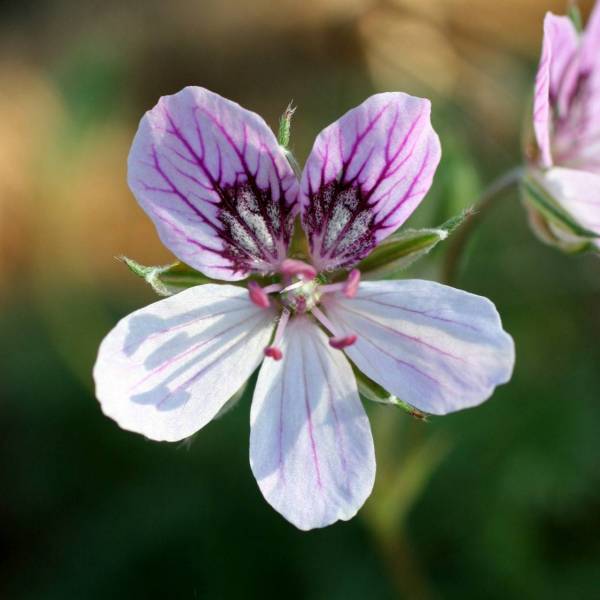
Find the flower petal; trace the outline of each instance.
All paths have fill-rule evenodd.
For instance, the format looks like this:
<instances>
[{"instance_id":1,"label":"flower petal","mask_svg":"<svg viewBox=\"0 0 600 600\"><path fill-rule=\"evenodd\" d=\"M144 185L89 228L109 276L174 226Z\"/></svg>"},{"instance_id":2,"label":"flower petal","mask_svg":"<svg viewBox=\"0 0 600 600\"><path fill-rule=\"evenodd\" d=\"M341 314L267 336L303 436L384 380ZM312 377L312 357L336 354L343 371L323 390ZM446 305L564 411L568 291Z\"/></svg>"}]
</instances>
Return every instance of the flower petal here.
<instances>
[{"instance_id":1,"label":"flower petal","mask_svg":"<svg viewBox=\"0 0 600 600\"><path fill-rule=\"evenodd\" d=\"M138 201L154 222L163 243L171 249L178 258L212 278L235 280L243 278L251 271L269 272L284 258L291 235L297 203L298 183L272 132L261 117L218 95L199 87L188 87L174 95L164 97L142 119L129 156L129 184Z\"/></svg>"},{"instance_id":2,"label":"flower petal","mask_svg":"<svg viewBox=\"0 0 600 600\"><path fill-rule=\"evenodd\" d=\"M569 121L573 148L572 157L567 156L568 160L563 162L563 166L568 166L600 174L600 2L596 2L582 38L579 61L578 77L576 81L577 89L576 98Z\"/></svg>"},{"instance_id":3,"label":"flower petal","mask_svg":"<svg viewBox=\"0 0 600 600\"><path fill-rule=\"evenodd\" d=\"M582 61L582 68L585 70L596 70L600 69L600 2L597 1L594 6L587 22L583 36L581 45Z\"/></svg>"},{"instance_id":4,"label":"flower petal","mask_svg":"<svg viewBox=\"0 0 600 600\"><path fill-rule=\"evenodd\" d=\"M308 236L314 264L320 270L348 267L365 257L374 246L400 226L411 214L428 190L441 156L439 140L430 123L430 101L400 93L385 93L372 96L321 132L317 138L303 173L300 194L304 227Z\"/></svg>"},{"instance_id":5,"label":"flower petal","mask_svg":"<svg viewBox=\"0 0 600 600\"><path fill-rule=\"evenodd\" d=\"M251 410L250 460L254 475L266 500L288 520L302 530L326 526L338 520L347 520L353 517L371 493L375 475L374 447L368 420L359 398L356 384L350 365L342 353L329 347L325 335L306 317L294 317L285 332L282 361L266 360L260 370Z\"/></svg>"},{"instance_id":6,"label":"flower petal","mask_svg":"<svg viewBox=\"0 0 600 600\"><path fill-rule=\"evenodd\" d=\"M572 216L575 221L585 229L600 235L600 175L577 170L556 167L546 171L540 179L547 190L560 206ZM593 241L600 248L600 238Z\"/></svg>"},{"instance_id":7,"label":"flower petal","mask_svg":"<svg viewBox=\"0 0 600 600\"><path fill-rule=\"evenodd\" d=\"M574 61L578 46L578 36L570 18L547 13L544 22L544 33L541 57L535 81L535 91L533 109L533 117L534 129L541 156L541 166L547 167L552 164L550 137L552 114L551 103L562 104L565 95L571 96L576 82L577 65Z\"/></svg>"},{"instance_id":8,"label":"flower petal","mask_svg":"<svg viewBox=\"0 0 600 600\"><path fill-rule=\"evenodd\" d=\"M102 342L94 371L96 394L106 415L114 419L122 428L140 433L154 440L176 441L191 435L210 421L243 384L261 362L264 348L269 342L275 318L274 311L261 309L250 301L246 290L229 285L208 284L192 288L137 311L121 320Z\"/></svg>"},{"instance_id":9,"label":"flower petal","mask_svg":"<svg viewBox=\"0 0 600 600\"><path fill-rule=\"evenodd\" d=\"M336 295L328 299L326 308L328 316L340 331L351 332L358 336L356 343L344 350L361 371L400 399L428 413L444 414L479 404L490 397L495 387L510 380L514 361L514 347L512 339L502 328L499 316L493 304L485 298L429 281L413 280L362 282L357 296L351 300Z\"/></svg>"}]
</instances>

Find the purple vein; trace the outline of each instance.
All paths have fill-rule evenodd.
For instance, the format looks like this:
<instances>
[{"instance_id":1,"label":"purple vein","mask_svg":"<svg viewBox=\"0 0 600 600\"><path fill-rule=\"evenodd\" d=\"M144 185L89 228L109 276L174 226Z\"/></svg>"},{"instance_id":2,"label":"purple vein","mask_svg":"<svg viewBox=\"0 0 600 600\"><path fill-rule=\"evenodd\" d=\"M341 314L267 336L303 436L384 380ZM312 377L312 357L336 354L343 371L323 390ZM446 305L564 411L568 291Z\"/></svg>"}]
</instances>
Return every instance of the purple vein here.
<instances>
[{"instance_id":1,"label":"purple vein","mask_svg":"<svg viewBox=\"0 0 600 600\"><path fill-rule=\"evenodd\" d=\"M259 324L255 326L237 341L230 346L225 346L222 352L215 354L214 359L193 375L181 384L172 390L159 401L156 406L158 408L175 393L182 391L186 391L189 386L217 363L220 361L223 356L230 352L233 352L240 344L245 343L247 339L251 337L261 324L259 321Z\"/></svg>"},{"instance_id":2,"label":"purple vein","mask_svg":"<svg viewBox=\"0 0 600 600\"><path fill-rule=\"evenodd\" d=\"M424 316L430 319L457 325L470 329L476 332L481 333L480 329L469 324L451 319L446 318L433 315L428 311L422 311L395 304L386 303L379 300L382 296L389 295L395 295L399 292L384 292L380 293L376 293L370 296L360 296L354 301L368 300L373 303L389 307L396 308L403 311ZM375 300L372 298L378 298Z\"/></svg>"},{"instance_id":3,"label":"purple vein","mask_svg":"<svg viewBox=\"0 0 600 600\"><path fill-rule=\"evenodd\" d=\"M361 341L368 344L390 358L398 364L404 366L420 375L421 376L429 380L436 385L442 388L447 388L443 383L433 376L417 367L417 366L407 361L403 360L391 353L364 334L364 330L362 334L356 327L355 330L359 335L359 340L357 343L357 350L364 356L365 356L359 349Z\"/></svg>"},{"instance_id":4,"label":"purple vein","mask_svg":"<svg viewBox=\"0 0 600 600\"><path fill-rule=\"evenodd\" d=\"M278 468L279 474L284 484L286 483L285 468L285 459L283 453L284 425L284 408L286 375L288 370L289 361L285 361L282 375L280 396L279 403L278 441Z\"/></svg>"},{"instance_id":5,"label":"purple vein","mask_svg":"<svg viewBox=\"0 0 600 600\"><path fill-rule=\"evenodd\" d=\"M345 475L347 492L350 493L350 475L344 445L343 432L335 404L334 397L334 393L331 387L330 378L323 360L323 357L318 346L318 342L312 336L311 338L323 375L323 380L326 384L328 393L328 403L334 418L336 443L343 471Z\"/></svg>"},{"instance_id":6,"label":"purple vein","mask_svg":"<svg viewBox=\"0 0 600 600\"><path fill-rule=\"evenodd\" d=\"M218 338L241 326L248 324L258 317L263 317L263 314L255 314L252 317L239 321L223 330L206 339L194 344L189 348L181 352L170 357L164 362L147 373L142 379L138 381L130 388L130 392L132 391L144 383L153 376L163 371L170 366L175 364L193 352L198 350Z\"/></svg>"},{"instance_id":7,"label":"purple vein","mask_svg":"<svg viewBox=\"0 0 600 600\"><path fill-rule=\"evenodd\" d=\"M349 308L344 302L343 306L345 311L352 313L375 324L383 329L401 337L412 341L444 356L449 357L461 362L468 364L468 361L461 357L455 355L449 352L431 344L420 338L405 333L399 330L385 324L360 311Z\"/></svg>"},{"instance_id":8,"label":"purple vein","mask_svg":"<svg viewBox=\"0 0 600 600\"><path fill-rule=\"evenodd\" d=\"M236 308L229 309L225 312L211 313L206 315L202 315L193 319L155 332L146 337L139 346L140 349L147 341L171 332L186 328L201 321L212 318L228 315L235 312L252 309L253 307L249 306L245 303L247 305ZM137 345L137 341L129 344L123 347L122 351L126 353L133 346ZM224 297L224 299L231 300L231 298Z\"/></svg>"},{"instance_id":9,"label":"purple vein","mask_svg":"<svg viewBox=\"0 0 600 600\"><path fill-rule=\"evenodd\" d=\"M400 200L388 211L386 215L377 222L377 227L384 227L389 218L396 213L396 212L406 201L414 196L413 191L416 185L420 182L428 164L430 151L428 147L421 165L418 172L413 179L410 185Z\"/></svg>"},{"instance_id":10,"label":"purple vein","mask_svg":"<svg viewBox=\"0 0 600 600\"><path fill-rule=\"evenodd\" d=\"M300 345L302 360L303 392L304 390L304 402L308 426L308 430L311 449L317 480L317 485L320 491L322 491L322 483L320 471L320 467L315 438L314 437L314 428L312 420L310 401L308 395L308 384L306 376L306 359L303 345Z\"/></svg>"}]
</instances>

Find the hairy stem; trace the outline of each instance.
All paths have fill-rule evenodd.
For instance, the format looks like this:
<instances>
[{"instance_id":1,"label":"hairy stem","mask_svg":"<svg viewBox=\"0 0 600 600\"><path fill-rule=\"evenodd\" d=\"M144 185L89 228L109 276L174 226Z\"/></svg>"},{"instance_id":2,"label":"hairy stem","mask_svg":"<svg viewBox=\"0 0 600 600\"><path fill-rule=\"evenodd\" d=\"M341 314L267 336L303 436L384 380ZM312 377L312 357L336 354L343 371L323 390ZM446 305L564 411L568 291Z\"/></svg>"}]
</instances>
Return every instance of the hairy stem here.
<instances>
[{"instance_id":1,"label":"hairy stem","mask_svg":"<svg viewBox=\"0 0 600 600\"><path fill-rule=\"evenodd\" d=\"M453 284L458 276L465 250L469 240L472 234L485 215L494 204L494 200L520 181L524 169L519 166L506 172L493 181L481 195L472 207L473 211L458 230L450 239L443 268L442 279L446 284Z\"/></svg>"}]
</instances>

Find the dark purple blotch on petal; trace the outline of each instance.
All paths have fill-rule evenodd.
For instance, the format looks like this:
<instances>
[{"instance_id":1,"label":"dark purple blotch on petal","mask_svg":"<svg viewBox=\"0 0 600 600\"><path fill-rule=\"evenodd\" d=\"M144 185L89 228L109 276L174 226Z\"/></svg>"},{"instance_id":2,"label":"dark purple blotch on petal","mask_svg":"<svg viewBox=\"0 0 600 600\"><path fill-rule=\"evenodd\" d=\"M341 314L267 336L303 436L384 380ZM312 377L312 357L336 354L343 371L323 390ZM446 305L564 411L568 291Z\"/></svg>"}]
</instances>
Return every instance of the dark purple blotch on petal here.
<instances>
[{"instance_id":1,"label":"dark purple blotch on petal","mask_svg":"<svg viewBox=\"0 0 600 600\"><path fill-rule=\"evenodd\" d=\"M252 272L273 272L285 258L293 229L293 220L297 210L297 195L298 183L272 132L260 117L219 96L201 88L187 88L172 96L164 97L142 120L129 159L129 183L141 205L155 222L162 240L179 258L210 277L232 280L240 279Z\"/></svg>"},{"instance_id":2,"label":"dark purple blotch on petal","mask_svg":"<svg viewBox=\"0 0 600 600\"><path fill-rule=\"evenodd\" d=\"M318 251L322 257L328 257L336 268L348 267L365 257L376 245L375 230L376 232L375 216L360 187L344 184L333 180L311 195L311 201L305 213L304 217L312 253Z\"/></svg>"}]
</instances>

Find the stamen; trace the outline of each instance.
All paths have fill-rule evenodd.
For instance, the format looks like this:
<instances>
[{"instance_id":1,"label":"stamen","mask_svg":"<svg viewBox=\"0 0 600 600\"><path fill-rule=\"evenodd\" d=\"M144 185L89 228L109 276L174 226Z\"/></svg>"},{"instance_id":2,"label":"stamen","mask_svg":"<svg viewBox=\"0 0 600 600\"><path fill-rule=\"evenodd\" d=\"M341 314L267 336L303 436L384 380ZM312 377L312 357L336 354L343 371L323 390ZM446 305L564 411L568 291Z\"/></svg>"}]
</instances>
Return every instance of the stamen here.
<instances>
[{"instance_id":1,"label":"stamen","mask_svg":"<svg viewBox=\"0 0 600 600\"><path fill-rule=\"evenodd\" d=\"M314 307L311 312L319 322L331 332L333 336L329 338L329 345L336 349L342 349L352 345L356 342L357 338L355 334L340 335L337 329L325 314L318 308Z\"/></svg>"},{"instance_id":2,"label":"stamen","mask_svg":"<svg viewBox=\"0 0 600 600\"><path fill-rule=\"evenodd\" d=\"M281 360L283 356L283 351L278 347L283 336L284 331L290 317L290 310L284 309L281 314L276 330L272 345L265 348L264 351L265 356L272 358L277 361Z\"/></svg>"},{"instance_id":3,"label":"stamen","mask_svg":"<svg viewBox=\"0 0 600 600\"><path fill-rule=\"evenodd\" d=\"M269 346L264 349L264 352L265 356L272 358L277 361L281 360L283 356L283 355L282 351L278 348L273 346Z\"/></svg>"},{"instance_id":4,"label":"stamen","mask_svg":"<svg viewBox=\"0 0 600 600\"><path fill-rule=\"evenodd\" d=\"M353 269L349 274L348 278L343 282L324 285L320 286L321 293L330 293L342 291L347 298L353 298L356 296L360 282L361 274L358 269Z\"/></svg>"},{"instance_id":5,"label":"stamen","mask_svg":"<svg viewBox=\"0 0 600 600\"><path fill-rule=\"evenodd\" d=\"M330 346L336 349L340 349L340 350L352 345L356 342L357 338L356 334L352 334L342 337L330 337L329 342Z\"/></svg>"},{"instance_id":6,"label":"stamen","mask_svg":"<svg viewBox=\"0 0 600 600\"><path fill-rule=\"evenodd\" d=\"M250 281L248 284L248 290L251 301L261 308L267 308L270 306L270 302L268 298L268 294L281 291L282 287L280 284L274 284L261 288L259 284L255 281Z\"/></svg>"},{"instance_id":7,"label":"stamen","mask_svg":"<svg viewBox=\"0 0 600 600\"><path fill-rule=\"evenodd\" d=\"M281 264L280 269L281 273L286 277L298 276L306 280L310 280L315 278L317 274L316 269L311 265L302 261L294 259L285 259Z\"/></svg>"},{"instance_id":8,"label":"stamen","mask_svg":"<svg viewBox=\"0 0 600 600\"><path fill-rule=\"evenodd\" d=\"M342 282L338 283L329 284L321 285L319 289L321 293L331 293L344 290L346 284L345 282Z\"/></svg>"},{"instance_id":9,"label":"stamen","mask_svg":"<svg viewBox=\"0 0 600 600\"><path fill-rule=\"evenodd\" d=\"M282 285L280 284L271 284L271 285L264 287L263 290L266 294L269 294L281 291L282 289Z\"/></svg>"},{"instance_id":10,"label":"stamen","mask_svg":"<svg viewBox=\"0 0 600 600\"><path fill-rule=\"evenodd\" d=\"M252 302L261 308L267 308L270 306L270 302L268 298L267 293L258 283L254 281L250 281L248 284L248 290L249 296Z\"/></svg>"},{"instance_id":11,"label":"stamen","mask_svg":"<svg viewBox=\"0 0 600 600\"><path fill-rule=\"evenodd\" d=\"M361 274L358 269L353 269L350 273L344 285L344 293L347 298L353 298L356 296L360 282Z\"/></svg>"}]
</instances>

